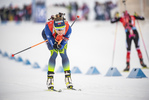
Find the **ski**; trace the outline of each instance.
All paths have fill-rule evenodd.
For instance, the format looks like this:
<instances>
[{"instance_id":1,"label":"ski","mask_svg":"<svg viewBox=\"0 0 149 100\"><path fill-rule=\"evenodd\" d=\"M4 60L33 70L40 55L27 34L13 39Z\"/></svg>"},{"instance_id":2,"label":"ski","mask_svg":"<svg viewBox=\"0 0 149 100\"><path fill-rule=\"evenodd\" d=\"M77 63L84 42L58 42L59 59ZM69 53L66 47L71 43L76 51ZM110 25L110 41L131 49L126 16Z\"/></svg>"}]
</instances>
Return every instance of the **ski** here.
<instances>
[{"instance_id":1,"label":"ski","mask_svg":"<svg viewBox=\"0 0 149 100\"><path fill-rule=\"evenodd\" d=\"M143 67L140 69L149 69L149 67Z\"/></svg>"},{"instance_id":2,"label":"ski","mask_svg":"<svg viewBox=\"0 0 149 100\"><path fill-rule=\"evenodd\" d=\"M46 91L55 92L62 92L62 90L60 88L59 90L53 89L49 89Z\"/></svg>"},{"instance_id":3,"label":"ski","mask_svg":"<svg viewBox=\"0 0 149 100\"><path fill-rule=\"evenodd\" d=\"M62 92L62 90L66 90L79 91L83 91L81 89L69 88L65 88L57 90L55 89L49 89L45 91L56 92Z\"/></svg>"},{"instance_id":4,"label":"ski","mask_svg":"<svg viewBox=\"0 0 149 100\"><path fill-rule=\"evenodd\" d=\"M68 90L79 91L83 91L81 89L69 88L65 88L62 90Z\"/></svg>"},{"instance_id":5,"label":"ski","mask_svg":"<svg viewBox=\"0 0 149 100\"><path fill-rule=\"evenodd\" d=\"M130 72L128 71L121 71L124 72Z\"/></svg>"}]
</instances>

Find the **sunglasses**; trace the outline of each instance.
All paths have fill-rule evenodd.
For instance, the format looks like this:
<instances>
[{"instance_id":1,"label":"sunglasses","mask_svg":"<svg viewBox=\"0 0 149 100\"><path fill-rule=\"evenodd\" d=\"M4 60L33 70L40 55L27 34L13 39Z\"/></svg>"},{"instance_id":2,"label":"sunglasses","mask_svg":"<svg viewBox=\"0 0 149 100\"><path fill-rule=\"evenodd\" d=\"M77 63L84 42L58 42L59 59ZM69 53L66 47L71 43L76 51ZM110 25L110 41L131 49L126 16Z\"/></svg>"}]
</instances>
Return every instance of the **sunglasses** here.
<instances>
[{"instance_id":1,"label":"sunglasses","mask_svg":"<svg viewBox=\"0 0 149 100\"><path fill-rule=\"evenodd\" d=\"M56 29L57 31L61 31L65 29L65 26L64 28Z\"/></svg>"}]
</instances>

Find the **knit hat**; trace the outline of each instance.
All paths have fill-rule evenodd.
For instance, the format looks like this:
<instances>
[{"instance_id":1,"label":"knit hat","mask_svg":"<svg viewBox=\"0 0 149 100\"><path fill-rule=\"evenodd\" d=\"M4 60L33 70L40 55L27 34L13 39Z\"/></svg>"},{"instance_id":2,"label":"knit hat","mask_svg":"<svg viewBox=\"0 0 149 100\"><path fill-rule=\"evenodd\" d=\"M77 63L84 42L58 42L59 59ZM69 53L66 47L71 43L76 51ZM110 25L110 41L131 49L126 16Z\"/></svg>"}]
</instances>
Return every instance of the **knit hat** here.
<instances>
[{"instance_id":1,"label":"knit hat","mask_svg":"<svg viewBox=\"0 0 149 100\"><path fill-rule=\"evenodd\" d=\"M61 21L54 21L54 26L56 29L60 29L65 27L65 23L64 20L59 20Z\"/></svg>"}]
</instances>

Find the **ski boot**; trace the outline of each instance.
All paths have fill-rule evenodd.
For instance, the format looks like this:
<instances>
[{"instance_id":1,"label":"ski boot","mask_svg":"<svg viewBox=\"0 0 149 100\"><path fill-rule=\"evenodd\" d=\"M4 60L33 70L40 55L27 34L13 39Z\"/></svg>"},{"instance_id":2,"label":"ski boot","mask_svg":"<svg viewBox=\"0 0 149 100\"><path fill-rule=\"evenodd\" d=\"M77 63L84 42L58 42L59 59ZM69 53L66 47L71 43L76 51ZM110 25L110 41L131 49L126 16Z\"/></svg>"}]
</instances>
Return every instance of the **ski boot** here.
<instances>
[{"instance_id":1,"label":"ski boot","mask_svg":"<svg viewBox=\"0 0 149 100\"><path fill-rule=\"evenodd\" d=\"M130 67L130 65L127 61L127 65L126 68L122 71L126 72L129 71Z\"/></svg>"},{"instance_id":2,"label":"ski boot","mask_svg":"<svg viewBox=\"0 0 149 100\"><path fill-rule=\"evenodd\" d=\"M67 89L73 89L73 86L71 76L70 69L69 71L65 71L65 81Z\"/></svg>"},{"instance_id":3,"label":"ski boot","mask_svg":"<svg viewBox=\"0 0 149 100\"><path fill-rule=\"evenodd\" d=\"M47 84L48 90L54 90L54 74L48 74Z\"/></svg>"},{"instance_id":4,"label":"ski boot","mask_svg":"<svg viewBox=\"0 0 149 100\"><path fill-rule=\"evenodd\" d=\"M146 64L144 64L143 59L140 59L140 63L142 67L143 68L147 68Z\"/></svg>"}]
</instances>

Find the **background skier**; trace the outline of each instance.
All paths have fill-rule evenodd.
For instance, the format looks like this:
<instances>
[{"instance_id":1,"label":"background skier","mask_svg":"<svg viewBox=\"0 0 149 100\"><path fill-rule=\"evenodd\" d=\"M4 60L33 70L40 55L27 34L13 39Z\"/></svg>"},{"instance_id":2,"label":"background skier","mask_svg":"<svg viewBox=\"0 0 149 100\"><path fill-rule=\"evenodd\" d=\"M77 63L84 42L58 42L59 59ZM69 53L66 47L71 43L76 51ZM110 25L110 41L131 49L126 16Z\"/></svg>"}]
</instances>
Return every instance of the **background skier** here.
<instances>
[{"instance_id":1,"label":"background skier","mask_svg":"<svg viewBox=\"0 0 149 100\"><path fill-rule=\"evenodd\" d=\"M125 28L126 36L126 45L127 49L126 62L127 65L125 69L123 70L125 71L129 71L130 67L130 58L131 46L132 40L134 40L135 46L138 54L139 60L140 58L140 63L142 67L146 68L147 66L144 64L142 54L140 48L139 38L139 34L138 33L135 25L135 21L136 19L139 20L144 20L144 17L138 16L137 14L133 15L130 15L126 10L123 14L123 17L115 16L116 17L112 19L111 22L112 23L114 23L120 21L122 23L124 28ZM116 15L118 15L117 13Z\"/></svg>"}]
</instances>

